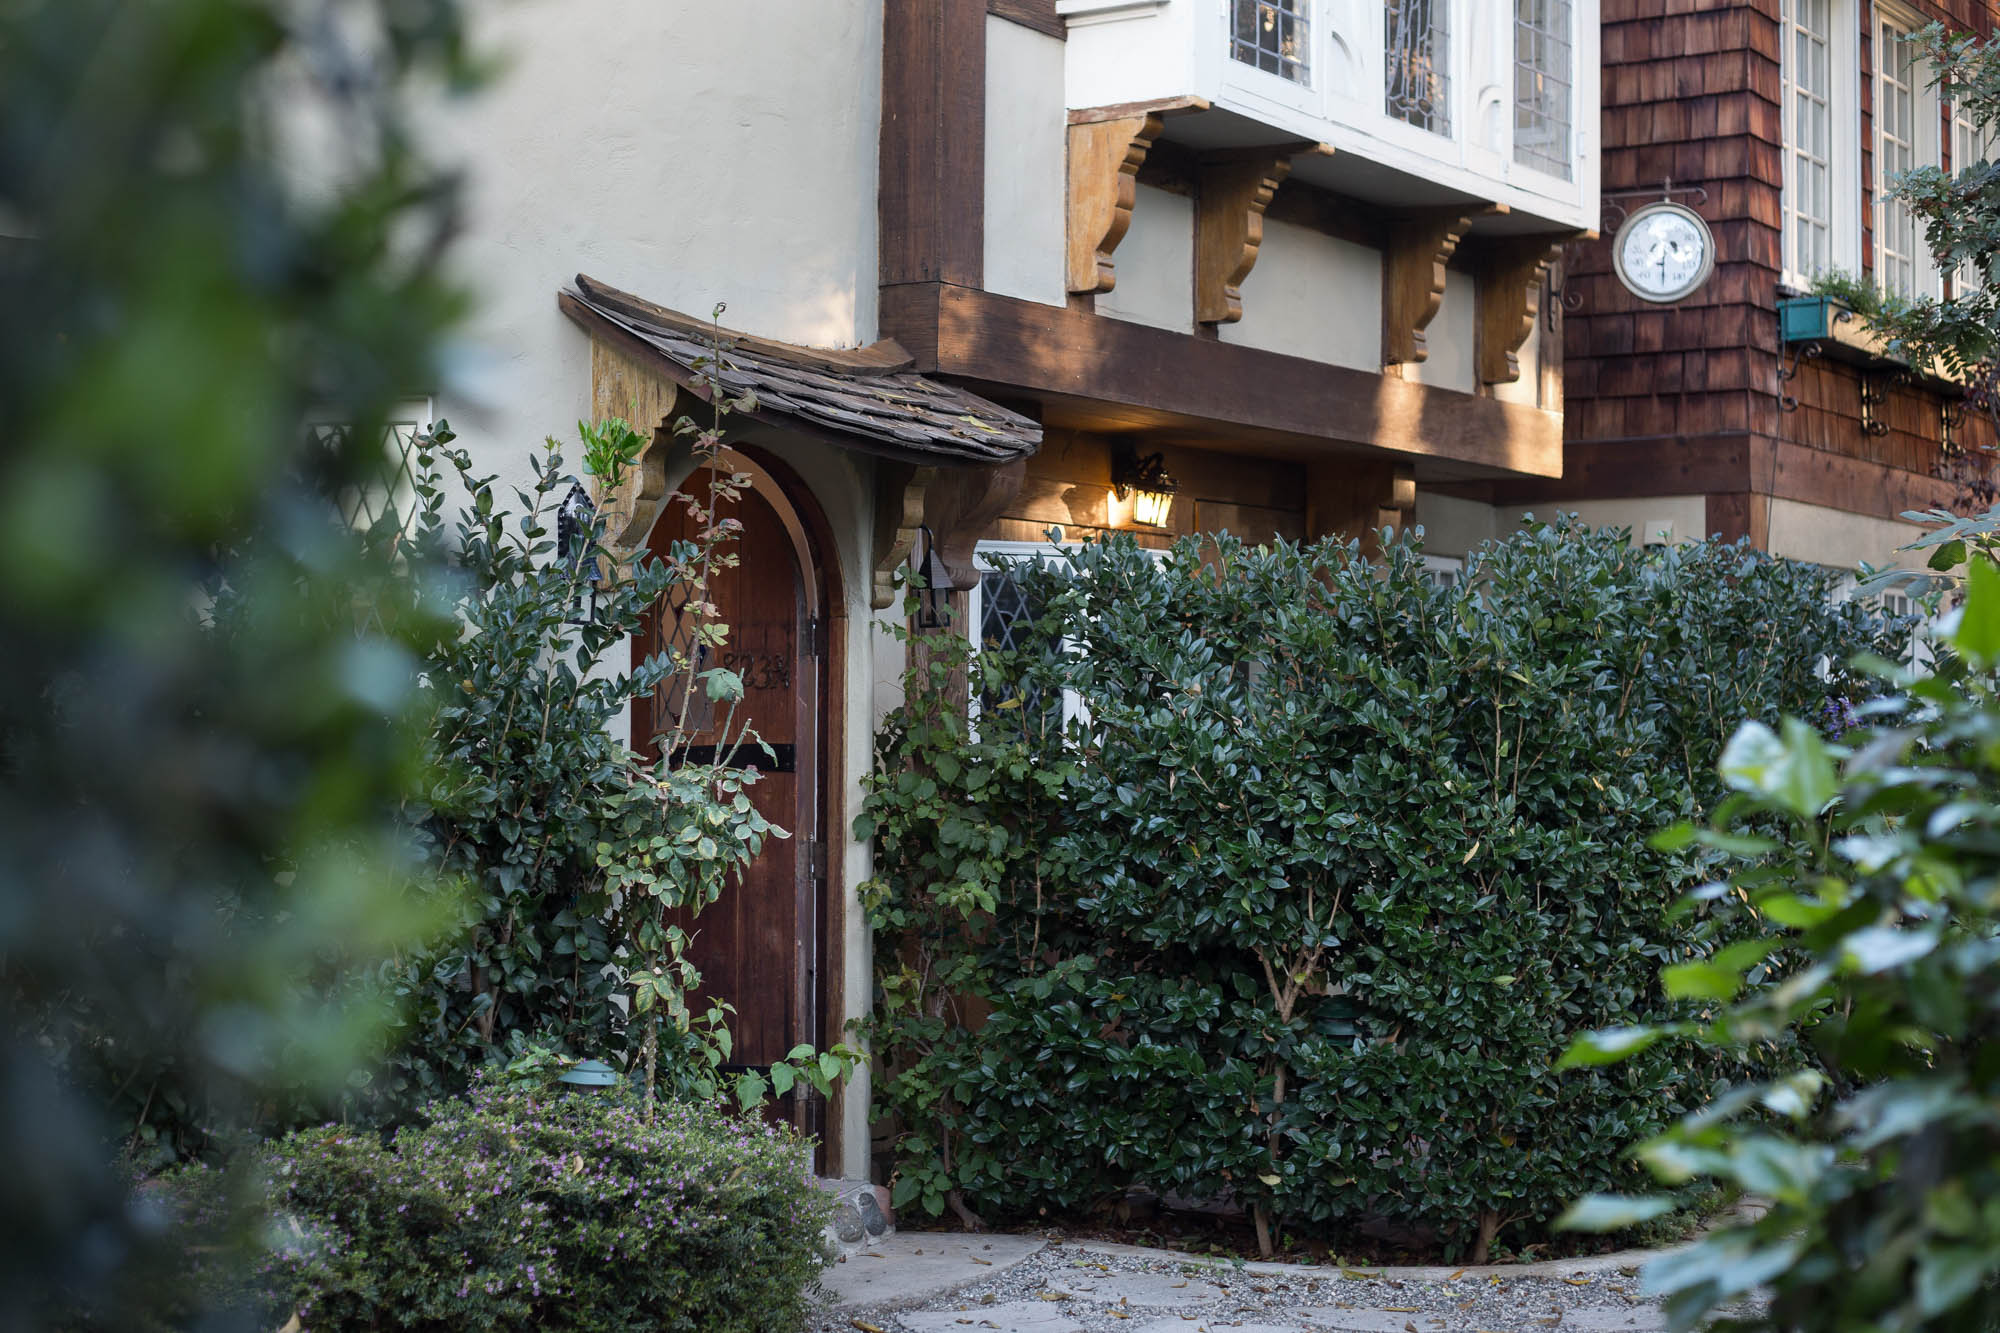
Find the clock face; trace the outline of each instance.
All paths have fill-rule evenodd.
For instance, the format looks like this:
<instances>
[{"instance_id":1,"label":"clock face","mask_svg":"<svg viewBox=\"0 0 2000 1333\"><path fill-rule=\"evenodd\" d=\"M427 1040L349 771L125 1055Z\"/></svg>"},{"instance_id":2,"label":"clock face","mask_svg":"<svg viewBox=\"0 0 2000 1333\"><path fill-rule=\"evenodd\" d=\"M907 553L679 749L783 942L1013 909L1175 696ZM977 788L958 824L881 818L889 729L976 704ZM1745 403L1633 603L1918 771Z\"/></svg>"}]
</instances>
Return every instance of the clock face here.
<instances>
[{"instance_id":1,"label":"clock face","mask_svg":"<svg viewBox=\"0 0 2000 1333\"><path fill-rule=\"evenodd\" d=\"M1713 267L1713 240L1706 226L1698 216L1682 206L1662 203L1647 206L1631 214L1614 238L1614 266L1626 287L1647 301L1672 302L1692 293L1705 281Z\"/></svg>"}]
</instances>

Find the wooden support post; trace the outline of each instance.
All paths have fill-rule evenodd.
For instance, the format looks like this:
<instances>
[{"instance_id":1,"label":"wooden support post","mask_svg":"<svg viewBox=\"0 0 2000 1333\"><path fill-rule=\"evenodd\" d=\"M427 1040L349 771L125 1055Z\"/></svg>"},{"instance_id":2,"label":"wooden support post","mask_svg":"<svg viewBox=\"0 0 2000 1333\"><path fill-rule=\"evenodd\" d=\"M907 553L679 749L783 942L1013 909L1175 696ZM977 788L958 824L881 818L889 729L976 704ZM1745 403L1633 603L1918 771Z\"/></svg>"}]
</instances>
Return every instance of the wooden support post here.
<instances>
[{"instance_id":1,"label":"wooden support post","mask_svg":"<svg viewBox=\"0 0 2000 1333\"><path fill-rule=\"evenodd\" d=\"M1478 312L1477 338L1479 379L1482 384L1511 383L1521 378L1518 353L1533 330L1539 311L1538 295L1552 265L1561 257L1563 243L1544 236L1500 237L1484 249L1477 282Z\"/></svg>"},{"instance_id":2,"label":"wooden support post","mask_svg":"<svg viewBox=\"0 0 2000 1333\"><path fill-rule=\"evenodd\" d=\"M1453 208L1390 219L1384 230L1386 243L1383 255L1383 358L1386 365L1421 361L1428 355L1424 331L1440 308L1446 280L1446 266L1480 210Z\"/></svg>"},{"instance_id":3,"label":"wooden support post","mask_svg":"<svg viewBox=\"0 0 2000 1333\"><path fill-rule=\"evenodd\" d=\"M1292 148L1277 152L1262 150L1254 154L1205 159L1199 164L1196 209L1195 319L1204 324L1235 322L1242 318L1241 285L1253 268L1262 239L1264 213L1279 186L1290 172Z\"/></svg>"},{"instance_id":4,"label":"wooden support post","mask_svg":"<svg viewBox=\"0 0 2000 1333\"><path fill-rule=\"evenodd\" d=\"M1115 288L1115 273L1111 255L1128 230L1136 195L1136 175L1165 121L1159 112L1150 112L1068 126L1067 282L1070 293L1110 292Z\"/></svg>"},{"instance_id":5,"label":"wooden support post","mask_svg":"<svg viewBox=\"0 0 2000 1333\"><path fill-rule=\"evenodd\" d=\"M1312 463L1307 469L1306 528L1308 541L1326 538L1361 541L1363 551L1371 556L1380 550L1380 530L1387 528L1399 533L1409 522L1416 498L1412 466L1386 459L1338 458Z\"/></svg>"}]
</instances>

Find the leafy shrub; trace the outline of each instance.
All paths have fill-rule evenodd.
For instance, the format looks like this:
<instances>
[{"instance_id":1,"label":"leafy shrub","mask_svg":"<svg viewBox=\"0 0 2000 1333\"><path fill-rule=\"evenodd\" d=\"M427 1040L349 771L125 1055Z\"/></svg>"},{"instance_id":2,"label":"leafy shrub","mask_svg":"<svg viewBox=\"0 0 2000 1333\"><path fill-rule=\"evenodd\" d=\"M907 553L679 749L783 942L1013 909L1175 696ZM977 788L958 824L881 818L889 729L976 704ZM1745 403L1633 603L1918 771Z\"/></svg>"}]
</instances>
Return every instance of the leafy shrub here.
<instances>
[{"instance_id":1,"label":"leafy shrub","mask_svg":"<svg viewBox=\"0 0 2000 1333\"><path fill-rule=\"evenodd\" d=\"M1834 745L1800 722L1744 724L1725 749L1720 772L1735 793L1701 834L1679 828L1665 842L1698 841L1719 864L1683 906L1698 957L1666 969L1665 988L1702 1007L1690 1021L1594 1033L1578 1041L1565 1061L1595 1067L1664 1048L1767 1049L1795 1029L1803 1038L1769 1077L1744 1080L1636 1151L1660 1182L1708 1181L1772 1201L1762 1218L1715 1231L1689 1250L1654 1261L1645 1274L1679 1329L1763 1286L1772 1299L1735 1327L1782 1329L1996 1330L2000 1322L2000 888L2000 569L1975 553L1962 613L1942 626L1947 652L1929 678L1896 678L1905 691L1867 709L1867 725ZM1584 1199L1571 1220L1583 1228L1617 1225L1671 1206L1672 1197ZM1957 527L1990 544L2000 513ZM1944 563L1967 557L1961 541Z\"/></svg>"},{"instance_id":2,"label":"leafy shrub","mask_svg":"<svg viewBox=\"0 0 2000 1333\"><path fill-rule=\"evenodd\" d=\"M621 1095L501 1089L482 1083L469 1098L430 1107L425 1123L400 1129L387 1147L377 1134L333 1127L296 1132L268 1150L272 1203L284 1240L262 1277L279 1322L296 1309L306 1330L589 1330L593 1333L759 1333L796 1327L824 1258L822 1235L831 1204L808 1174L809 1146L792 1132L695 1104L663 1104L649 1121L639 1100Z\"/></svg>"},{"instance_id":3,"label":"leafy shrub","mask_svg":"<svg viewBox=\"0 0 2000 1333\"><path fill-rule=\"evenodd\" d=\"M584 553L558 558L558 513L573 484L552 444L534 463L534 483L510 504L442 429L418 442L416 512L393 520L409 524L417 598L448 611L454 632L435 639L424 655L432 718L422 791L405 812L430 865L414 892L466 884L458 927L435 949L410 952L387 976L408 1015L389 1068L368 1096L374 1116L395 1118L427 1100L463 1090L474 1071L517 1056L532 1041L583 1054L636 1059L644 1032L616 999L663 941L652 937L666 908L706 906L774 832L745 794L756 772L728 766L683 766L671 773L635 754L613 730L628 703L691 666L662 653L633 671L601 669L601 659L638 633L646 610L668 592L697 596L692 560L643 557L603 578L593 616L579 617L579 593L593 566ZM694 684L726 696L741 689L712 671ZM584 427L585 447L602 453L606 427ZM660 868L655 839L668 842L672 865ZM696 824L702 837L681 842L680 834Z\"/></svg>"},{"instance_id":4,"label":"leafy shrub","mask_svg":"<svg viewBox=\"0 0 2000 1333\"><path fill-rule=\"evenodd\" d=\"M889 1065L882 1101L899 1122L896 1202L1010 1214L1087 1206L1135 1181L1194 1197L1231 1197L1251 1209L1267 1247L1275 1230L1383 1216L1480 1257L1507 1225L1541 1228L1576 1194L1630 1178L1621 1148L1703 1101L1719 1071L1713 1057L1653 1050L1614 1071L1552 1072L1552 1062L1579 1028L1680 1015L1655 974L1691 946L1666 919L1689 863L1647 851L1649 832L1705 808L1724 720L1815 708L1831 688L1824 665L1891 644L1898 627L1859 603L1831 605L1829 575L1729 545L1633 550L1621 535L1561 526L1527 530L1471 559L1459 586L1435 587L1409 543L1370 563L1353 548L1184 543L1158 565L1125 539L1081 549L1071 566L1017 569L1037 621L1024 650L984 652L973 669L977 735L949 700L950 646L934 645L886 728L858 835L875 835L877 876L862 891L877 930L880 1003L873 1034Z\"/></svg>"}]
</instances>

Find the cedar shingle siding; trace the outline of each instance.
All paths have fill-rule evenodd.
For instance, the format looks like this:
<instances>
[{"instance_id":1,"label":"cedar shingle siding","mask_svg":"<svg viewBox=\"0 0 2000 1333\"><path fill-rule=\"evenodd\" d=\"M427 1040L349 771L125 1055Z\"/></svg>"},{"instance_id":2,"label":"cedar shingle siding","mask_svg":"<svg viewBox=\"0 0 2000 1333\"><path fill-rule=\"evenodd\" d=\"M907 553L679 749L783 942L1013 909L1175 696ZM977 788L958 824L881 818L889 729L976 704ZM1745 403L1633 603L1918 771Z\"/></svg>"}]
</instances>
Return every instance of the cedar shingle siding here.
<instances>
[{"instance_id":1,"label":"cedar shingle siding","mask_svg":"<svg viewBox=\"0 0 2000 1333\"><path fill-rule=\"evenodd\" d=\"M1781 386L1776 300L1780 294L1783 157L1779 0L1604 0L1602 33L1604 238L1569 248L1566 283L1572 306L1564 337L1566 442L1573 446L1739 434L1792 443L1930 476L1938 464L1938 397L1914 385L1890 388L1877 414L1891 430L1873 437L1860 430L1859 374L1847 364L1807 361L1791 384ZM1610 240L1623 213L1650 200L1619 192L1657 187L1669 177L1676 188L1706 188L1706 202L1692 201L1709 223L1716 239L1716 271L1702 291L1674 306L1652 307L1628 294L1610 269ZM1842 202L1867 220L1872 210L1872 3L1845 0L1857 26L1861 59L1860 200ZM1912 5L1921 16L1991 33L2000 2ZM1956 431L1968 446L1992 442L1992 429L1974 412ZM1780 412L1779 395L1787 388L1799 398L1798 411ZM1872 265L1872 234L1863 233L1863 264ZM1836 122L1835 134L1854 134L1855 126ZM1948 162L1949 122L1941 130Z\"/></svg>"}]
</instances>

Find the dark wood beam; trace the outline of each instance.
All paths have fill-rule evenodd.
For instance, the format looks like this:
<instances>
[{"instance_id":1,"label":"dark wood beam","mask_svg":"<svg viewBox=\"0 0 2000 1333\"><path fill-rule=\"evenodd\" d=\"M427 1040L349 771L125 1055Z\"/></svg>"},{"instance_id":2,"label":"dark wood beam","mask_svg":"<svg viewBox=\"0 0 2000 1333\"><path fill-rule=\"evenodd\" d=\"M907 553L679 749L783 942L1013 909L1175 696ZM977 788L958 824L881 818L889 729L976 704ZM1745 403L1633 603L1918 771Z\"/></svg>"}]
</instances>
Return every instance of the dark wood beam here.
<instances>
[{"instance_id":1,"label":"dark wood beam","mask_svg":"<svg viewBox=\"0 0 2000 1333\"><path fill-rule=\"evenodd\" d=\"M1870 517L1897 519L1905 511L1951 505L1957 492L1953 483L1935 476L1763 436L1733 434L1704 436L1658 436L1568 443L1561 477L1551 480L1521 479L1435 487L1442 491L1505 506L1675 495L1775 497ZM1762 519L1734 501L1722 497L1710 506L1711 527L1718 516L1729 516L1739 532L1755 534Z\"/></svg>"},{"instance_id":2,"label":"dark wood beam","mask_svg":"<svg viewBox=\"0 0 2000 1333\"><path fill-rule=\"evenodd\" d=\"M1463 465L1470 469L1551 478L1561 475L1561 417L1535 408L1102 316L1076 308L1059 308L942 284L907 284L883 289L882 328L913 355L918 369L976 381L983 392L1029 394L1045 402L1093 404L1107 416L1179 431L1190 440L1253 440L1264 450L1312 456L1335 444L1335 452L1380 452Z\"/></svg>"},{"instance_id":3,"label":"dark wood beam","mask_svg":"<svg viewBox=\"0 0 2000 1333\"><path fill-rule=\"evenodd\" d=\"M985 6L934 0L884 0L882 94L878 205L880 282L884 285L936 281L979 287L983 281L983 192L985 105Z\"/></svg>"}]
</instances>

